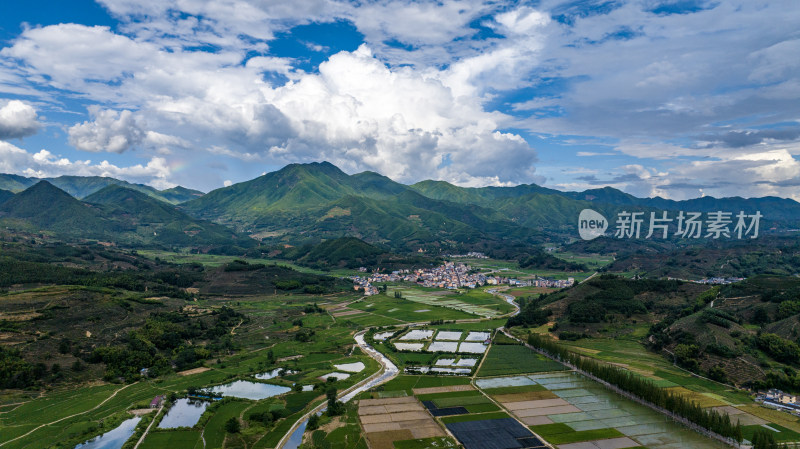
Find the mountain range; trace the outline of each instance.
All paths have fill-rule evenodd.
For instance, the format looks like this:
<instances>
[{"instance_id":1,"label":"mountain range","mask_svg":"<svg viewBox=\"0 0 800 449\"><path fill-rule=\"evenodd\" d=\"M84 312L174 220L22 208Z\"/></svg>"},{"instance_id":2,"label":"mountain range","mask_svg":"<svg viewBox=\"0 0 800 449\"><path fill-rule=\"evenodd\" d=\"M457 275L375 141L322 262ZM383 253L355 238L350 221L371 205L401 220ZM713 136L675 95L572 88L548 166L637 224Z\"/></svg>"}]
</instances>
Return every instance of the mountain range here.
<instances>
[{"instance_id":1,"label":"mountain range","mask_svg":"<svg viewBox=\"0 0 800 449\"><path fill-rule=\"evenodd\" d=\"M247 246L245 234L275 245L300 245L341 237L354 237L398 251L421 251L495 250L497 256L551 240L567 240L575 236L577 218L581 210L591 208L610 218L623 210L650 211L696 211L761 212L770 227L781 229L793 227L800 223L800 204L792 200L773 197L746 199L738 197L720 199L709 197L680 201L657 198L639 198L609 187L578 192L563 192L531 184L508 187L465 188L440 181L424 181L411 185L401 184L377 173L367 172L348 175L329 162L293 164L251 180L215 190L207 194L179 187L163 191L110 178L66 176L44 180L0 174L0 216L5 220L14 220L57 233L107 236L119 233L125 241L185 245L220 243L227 238L236 240L236 246Z\"/></svg>"},{"instance_id":2,"label":"mountain range","mask_svg":"<svg viewBox=\"0 0 800 449\"><path fill-rule=\"evenodd\" d=\"M224 226L191 217L167 202L155 199L137 190L112 183L88 196L82 202L64 191L43 180L0 203L0 222L7 227L33 231L47 231L56 235L76 239L90 239L122 244L127 246L186 247L227 247L231 246L252 247L257 243L245 235L239 234Z\"/></svg>"},{"instance_id":3,"label":"mountain range","mask_svg":"<svg viewBox=\"0 0 800 449\"><path fill-rule=\"evenodd\" d=\"M110 185L118 185L141 192L156 199L173 204L178 204L202 196L203 192L178 186L170 189L160 190L141 184L135 184L109 177L92 176L88 177L78 176L63 176L52 178L37 178L8 174L0 174L0 190L5 190L15 193L21 192L42 180L46 181L78 199L82 199Z\"/></svg>"}]
</instances>

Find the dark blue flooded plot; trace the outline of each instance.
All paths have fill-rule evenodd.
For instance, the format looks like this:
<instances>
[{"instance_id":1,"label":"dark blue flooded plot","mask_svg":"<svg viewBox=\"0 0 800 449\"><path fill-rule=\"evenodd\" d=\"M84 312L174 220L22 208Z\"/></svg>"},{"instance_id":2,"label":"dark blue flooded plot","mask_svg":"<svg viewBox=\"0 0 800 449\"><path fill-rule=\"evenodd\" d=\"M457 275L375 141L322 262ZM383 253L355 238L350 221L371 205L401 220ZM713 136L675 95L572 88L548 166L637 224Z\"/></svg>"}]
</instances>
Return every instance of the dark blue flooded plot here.
<instances>
[{"instance_id":1,"label":"dark blue flooded plot","mask_svg":"<svg viewBox=\"0 0 800 449\"><path fill-rule=\"evenodd\" d=\"M432 416L438 417L447 416L468 414L469 413L467 409L463 407L456 407L438 408L433 401L422 401L423 405L428 409Z\"/></svg>"},{"instance_id":2,"label":"dark blue flooded plot","mask_svg":"<svg viewBox=\"0 0 800 449\"><path fill-rule=\"evenodd\" d=\"M447 427L463 445L467 449L511 449L534 448L545 448L546 446L525 427L512 418L497 419L451 423L446 424Z\"/></svg>"}]
</instances>

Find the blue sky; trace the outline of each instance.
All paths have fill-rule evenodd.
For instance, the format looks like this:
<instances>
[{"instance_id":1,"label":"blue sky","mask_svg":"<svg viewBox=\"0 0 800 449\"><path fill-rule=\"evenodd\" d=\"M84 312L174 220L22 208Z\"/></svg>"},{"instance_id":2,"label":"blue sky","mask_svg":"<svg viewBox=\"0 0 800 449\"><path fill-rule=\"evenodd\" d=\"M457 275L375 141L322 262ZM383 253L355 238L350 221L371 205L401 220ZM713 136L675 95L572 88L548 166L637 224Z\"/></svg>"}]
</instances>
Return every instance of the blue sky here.
<instances>
[{"instance_id":1,"label":"blue sky","mask_svg":"<svg viewBox=\"0 0 800 449\"><path fill-rule=\"evenodd\" d=\"M178 184L206 191L252 178L290 163L328 160L350 173L373 170L405 183L437 178L465 186L535 183L564 190L579 190L609 185L640 196L661 196L678 199L702 196L782 196L800 200L800 57L800 6L796 1L598 0L511 2L468 0L426 2L392 1L99 0L6 2L0 5L0 172L45 177L65 174L113 176L162 188Z\"/></svg>"}]
</instances>

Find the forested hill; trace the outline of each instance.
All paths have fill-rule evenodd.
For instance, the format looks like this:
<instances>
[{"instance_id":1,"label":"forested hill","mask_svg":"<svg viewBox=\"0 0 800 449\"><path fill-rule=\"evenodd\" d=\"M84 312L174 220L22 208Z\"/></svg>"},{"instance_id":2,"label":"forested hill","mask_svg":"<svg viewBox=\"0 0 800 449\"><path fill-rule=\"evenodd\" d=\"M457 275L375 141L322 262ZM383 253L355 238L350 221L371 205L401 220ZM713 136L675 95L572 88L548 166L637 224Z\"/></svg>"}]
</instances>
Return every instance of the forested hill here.
<instances>
[{"instance_id":1,"label":"forested hill","mask_svg":"<svg viewBox=\"0 0 800 449\"><path fill-rule=\"evenodd\" d=\"M141 184L136 184L109 177L89 176L63 176L52 178L37 178L6 174L0 174L0 189L7 190L13 193L18 193L44 180L78 199L82 199L110 185L117 185L141 192L156 199L173 204L179 204L202 196L203 192L178 186L170 189L160 190ZM2 196L0 196L0 202L2 202Z\"/></svg>"},{"instance_id":2,"label":"forested hill","mask_svg":"<svg viewBox=\"0 0 800 449\"><path fill-rule=\"evenodd\" d=\"M223 226L191 217L169 204L155 199L140 192L117 185L110 185L80 201L46 181L41 181L0 204L0 220L10 229L46 231L60 237L72 239L95 239L128 246L163 247L239 248L237 254L258 244L248 236L237 233Z\"/></svg>"}]
</instances>

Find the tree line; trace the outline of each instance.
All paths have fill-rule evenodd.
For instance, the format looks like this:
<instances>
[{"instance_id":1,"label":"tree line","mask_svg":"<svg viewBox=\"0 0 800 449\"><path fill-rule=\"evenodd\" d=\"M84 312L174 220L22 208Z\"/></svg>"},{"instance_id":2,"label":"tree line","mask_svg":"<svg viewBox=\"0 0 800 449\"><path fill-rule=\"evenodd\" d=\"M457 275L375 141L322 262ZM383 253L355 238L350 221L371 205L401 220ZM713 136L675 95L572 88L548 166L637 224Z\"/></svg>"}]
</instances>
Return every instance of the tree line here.
<instances>
[{"instance_id":1,"label":"tree line","mask_svg":"<svg viewBox=\"0 0 800 449\"><path fill-rule=\"evenodd\" d=\"M540 349L554 358L572 365L641 399L682 417L703 428L722 436L739 442L743 441L742 428L738 422L734 425L727 414L721 414L714 410L704 409L694 402L684 397L656 386L653 382L634 373L612 365L599 362L579 355L570 351L546 337L532 333L527 340L529 344Z\"/></svg>"}]
</instances>

